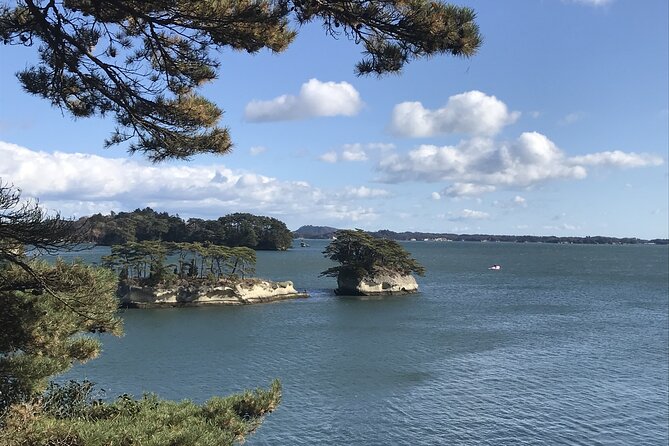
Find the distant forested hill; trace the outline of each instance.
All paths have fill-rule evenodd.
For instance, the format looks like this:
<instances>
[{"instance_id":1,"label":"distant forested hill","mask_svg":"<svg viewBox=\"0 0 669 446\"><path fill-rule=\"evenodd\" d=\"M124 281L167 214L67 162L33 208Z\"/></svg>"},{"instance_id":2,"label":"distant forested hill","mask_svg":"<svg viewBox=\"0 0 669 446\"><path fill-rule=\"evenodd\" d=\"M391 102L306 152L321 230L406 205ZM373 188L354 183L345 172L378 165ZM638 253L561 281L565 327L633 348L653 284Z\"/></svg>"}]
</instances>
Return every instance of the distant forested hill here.
<instances>
[{"instance_id":1,"label":"distant forested hill","mask_svg":"<svg viewBox=\"0 0 669 446\"><path fill-rule=\"evenodd\" d=\"M329 239L339 229L335 228L326 226L319 226L305 225L293 232L293 236L296 238L324 239Z\"/></svg>"},{"instance_id":2,"label":"distant forested hill","mask_svg":"<svg viewBox=\"0 0 669 446\"><path fill-rule=\"evenodd\" d=\"M584 244L640 244L644 243L669 244L668 239L659 239L647 240L636 238L619 238L603 236L571 237L516 235L463 234L445 233L411 232L396 232L388 230L381 230L369 233L373 236L401 241L417 240L422 241L462 241L485 242L515 242L519 243L530 242ZM338 229L330 227L305 225L292 233L294 237L317 239L329 239Z\"/></svg>"},{"instance_id":3,"label":"distant forested hill","mask_svg":"<svg viewBox=\"0 0 669 446\"><path fill-rule=\"evenodd\" d=\"M236 213L227 215L214 220L207 220L192 218L185 221L177 215L170 215L165 212L157 212L148 207L130 212L112 213L108 215L97 214L80 220L88 234L88 241L102 245L114 245L128 242L154 240L172 242L193 242L210 243L234 247L242 246L263 250L285 250L292 246L292 235L284 223L272 217L258 216L246 213Z\"/></svg>"}]
</instances>

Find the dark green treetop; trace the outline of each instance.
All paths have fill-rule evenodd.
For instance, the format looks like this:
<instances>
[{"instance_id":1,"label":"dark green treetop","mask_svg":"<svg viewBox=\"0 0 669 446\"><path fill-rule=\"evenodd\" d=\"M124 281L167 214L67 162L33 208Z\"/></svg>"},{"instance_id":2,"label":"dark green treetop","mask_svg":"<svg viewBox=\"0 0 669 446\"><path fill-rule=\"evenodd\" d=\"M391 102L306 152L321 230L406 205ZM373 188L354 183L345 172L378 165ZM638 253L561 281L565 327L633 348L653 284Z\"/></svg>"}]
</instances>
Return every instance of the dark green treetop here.
<instances>
[{"instance_id":1,"label":"dark green treetop","mask_svg":"<svg viewBox=\"0 0 669 446\"><path fill-rule=\"evenodd\" d=\"M354 230L340 230L335 233L336 238L328 245L323 253L329 259L339 263L339 265L329 268L321 273L321 275L335 277L341 272L352 273L358 277L371 276L381 272L391 272L404 275L415 273L422 276L425 272L424 267L417 262L408 252L394 240L375 238L361 229Z\"/></svg>"},{"instance_id":2,"label":"dark green treetop","mask_svg":"<svg viewBox=\"0 0 669 446\"><path fill-rule=\"evenodd\" d=\"M327 34L335 37L343 35L363 46L364 58L355 66L358 74L381 74L397 72L412 59L440 54L471 57L482 43L473 9L427 0L117 0L105 1L83 0L19 0L0 5L0 38L5 44L38 45L40 63L17 73L26 92L40 96L75 117L114 115L118 126L105 145L131 141L128 151L144 153L150 160L185 159L200 153L226 153L232 146L228 130L217 125L223 111L196 91L199 87L215 78L219 63L212 55L212 51L226 48L253 53L265 48L277 53L285 50L295 37L300 26L315 19L322 22Z\"/></svg>"},{"instance_id":3,"label":"dark green treetop","mask_svg":"<svg viewBox=\"0 0 669 446\"><path fill-rule=\"evenodd\" d=\"M254 215L247 213L235 213L213 220L206 220L195 218L185 221L178 216L172 216L165 212L157 212L149 207L128 212L113 213L106 216L99 214L82 218L80 223L87 228L87 241L105 245L120 245L130 242L155 241L178 242L198 242L206 244L226 245L231 247L244 246L254 249L265 250L287 250L292 244L292 234L284 222L272 217Z\"/></svg>"}]
</instances>

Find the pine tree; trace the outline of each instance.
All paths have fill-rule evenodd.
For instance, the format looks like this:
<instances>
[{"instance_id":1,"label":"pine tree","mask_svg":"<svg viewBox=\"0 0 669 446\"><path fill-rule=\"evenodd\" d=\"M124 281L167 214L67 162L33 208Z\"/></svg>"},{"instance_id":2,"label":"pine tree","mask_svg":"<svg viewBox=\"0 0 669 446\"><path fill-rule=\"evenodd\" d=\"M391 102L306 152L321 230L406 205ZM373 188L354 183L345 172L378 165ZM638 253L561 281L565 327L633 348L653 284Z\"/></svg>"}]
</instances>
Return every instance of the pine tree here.
<instances>
[{"instance_id":1,"label":"pine tree","mask_svg":"<svg viewBox=\"0 0 669 446\"><path fill-rule=\"evenodd\" d=\"M42 253L54 253L78 241L77 228L72 221L64 220L59 215L48 217L36 202L21 201L18 190L0 182L0 413L15 402L27 401L45 389L49 378L70 368L75 361L84 362L98 355L100 347L98 340L81 335L92 332L109 332L120 335L121 322L117 315L116 278L113 272L80 263L66 263L61 261L51 264L37 260L32 256Z\"/></svg>"},{"instance_id":2,"label":"pine tree","mask_svg":"<svg viewBox=\"0 0 669 446\"><path fill-rule=\"evenodd\" d=\"M395 240L376 238L362 230L340 230L335 233L335 239L328 245L323 253L329 259L340 264L321 272L322 276L336 277L343 273L360 279L367 276L373 276L379 273L388 272L403 275L414 273L424 275L425 269L401 246Z\"/></svg>"},{"instance_id":3,"label":"pine tree","mask_svg":"<svg viewBox=\"0 0 669 446\"><path fill-rule=\"evenodd\" d=\"M355 68L358 75L395 73L413 59L441 54L472 56L482 42L472 9L429 0L115 0L108 1L68 0L60 2L41 0L19 0L12 4L0 5L0 37L5 44L37 46L41 63L18 72L17 76L26 92L42 97L74 117L114 115L117 129L106 141L107 146L131 140L129 152L141 152L151 160L186 159L199 153L227 153L232 145L228 129L218 125L222 112L214 103L196 92L199 87L215 78L219 63L212 53L225 47L254 54L264 48L276 53L285 50L296 36L300 26L312 21L321 21L327 33L333 37L344 36L363 47L363 58Z\"/></svg>"}]
</instances>

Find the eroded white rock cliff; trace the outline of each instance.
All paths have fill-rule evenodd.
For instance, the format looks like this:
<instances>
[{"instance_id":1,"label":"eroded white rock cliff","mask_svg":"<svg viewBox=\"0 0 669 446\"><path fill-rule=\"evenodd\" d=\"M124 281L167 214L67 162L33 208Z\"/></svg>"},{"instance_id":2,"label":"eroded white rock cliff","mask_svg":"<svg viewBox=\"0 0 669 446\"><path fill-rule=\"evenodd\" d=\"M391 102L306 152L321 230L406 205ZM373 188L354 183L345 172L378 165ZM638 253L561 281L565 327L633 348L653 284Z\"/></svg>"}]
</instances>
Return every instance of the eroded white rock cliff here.
<instances>
[{"instance_id":1,"label":"eroded white rock cliff","mask_svg":"<svg viewBox=\"0 0 669 446\"><path fill-rule=\"evenodd\" d=\"M192 284L184 283L169 287L129 286L124 288L120 294L121 305L131 307L184 306L207 305L213 304L222 305L242 305L277 301L287 299L308 297L306 293L298 293L291 281L279 282L257 279L247 279L233 283L227 282L213 285L203 284Z\"/></svg>"},{"instance_id":2,"label":"eroded white rock cliff","mask_svg":"<svg viewBox=\"0 0 669 446\"><path fill-rule=\"evenodd\" d=\"M340 273L337 279L338 285L337 294L342 295L360 295L365 296L382 295L405 294L414 293L418 291L418 285L412 274L405 275L391 272L383 272L372 276L367 276L360 279L353 275L349 275Z\"/></svg>"}]
</instances>

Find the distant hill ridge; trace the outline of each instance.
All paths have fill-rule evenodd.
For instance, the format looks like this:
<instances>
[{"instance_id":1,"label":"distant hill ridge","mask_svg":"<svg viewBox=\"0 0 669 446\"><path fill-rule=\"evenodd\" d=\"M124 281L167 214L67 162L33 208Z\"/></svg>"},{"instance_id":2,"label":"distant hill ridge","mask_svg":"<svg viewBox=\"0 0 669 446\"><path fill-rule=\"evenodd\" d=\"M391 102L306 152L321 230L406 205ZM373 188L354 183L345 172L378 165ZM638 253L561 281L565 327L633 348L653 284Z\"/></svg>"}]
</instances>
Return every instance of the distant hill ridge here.
<instances>
[{"instance_id":1,"label":"distant hill ridge","mask_svg":"<svg viewBox=\"0 0 669 446\"><path fill-rule=\"evenodd\" d=\"M668 245L669 239L657 239L647 240L636 238L620 238L604 236L570 237L519 235L460 234L448 233L408 232L397 233L389 230L380 230L369 234L376 237L402 241L416 240L439 241L464 241L487 242L516 242L520 243L527 242L558 243L587 244L646 244L650 243ZM338 229L327 226L304 225L292 233L294 238L325 239L331 238Z\"/></svg>"}]
</instances>

